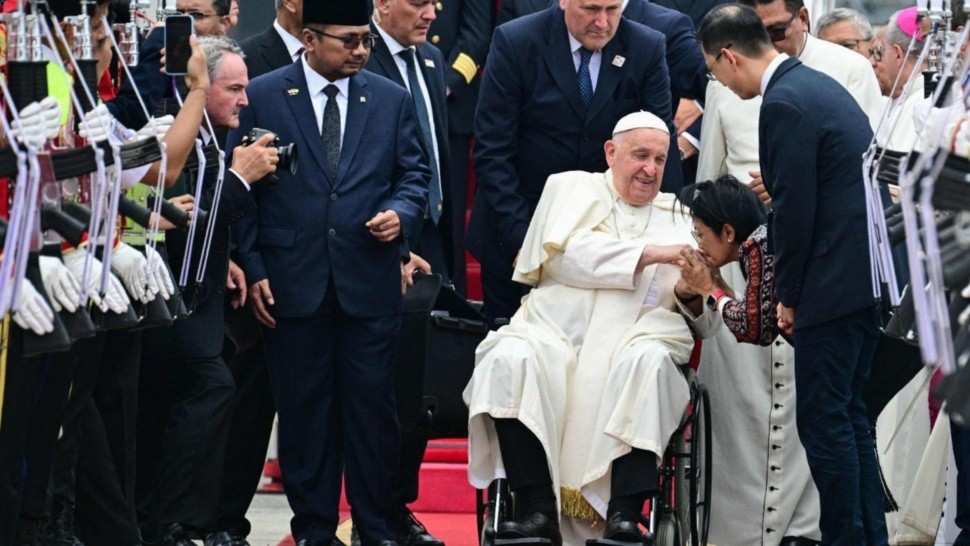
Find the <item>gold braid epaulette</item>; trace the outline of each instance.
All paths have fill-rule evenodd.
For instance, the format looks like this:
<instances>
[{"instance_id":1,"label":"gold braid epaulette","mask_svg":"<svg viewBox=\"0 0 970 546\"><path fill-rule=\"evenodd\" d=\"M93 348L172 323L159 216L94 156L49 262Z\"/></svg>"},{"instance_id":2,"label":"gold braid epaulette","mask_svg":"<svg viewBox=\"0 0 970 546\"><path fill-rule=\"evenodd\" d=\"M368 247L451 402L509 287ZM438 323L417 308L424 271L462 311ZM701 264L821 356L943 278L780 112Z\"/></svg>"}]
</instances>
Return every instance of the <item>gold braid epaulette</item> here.
<instances>
[{"instance_id":1,"label":"gold braid epaulette","mask_svg":"<svg viewBox=\"0 0 970 546\"><path fill-rule=\"evenodd\" d=\"M561 510L562 515L590 522L594 525L604 521L598 513L585 498L580 490L572 487L560 486Z\"/></svg>"}]
</instances>

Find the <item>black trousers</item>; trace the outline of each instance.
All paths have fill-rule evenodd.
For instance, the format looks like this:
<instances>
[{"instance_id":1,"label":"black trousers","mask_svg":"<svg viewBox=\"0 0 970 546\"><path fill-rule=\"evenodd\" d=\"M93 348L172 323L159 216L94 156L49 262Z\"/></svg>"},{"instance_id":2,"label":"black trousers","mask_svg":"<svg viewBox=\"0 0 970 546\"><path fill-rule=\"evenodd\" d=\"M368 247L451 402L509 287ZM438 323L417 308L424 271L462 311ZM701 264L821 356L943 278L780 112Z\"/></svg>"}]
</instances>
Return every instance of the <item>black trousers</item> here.
<instances>
[{"instance_id":1,"label":"black trousers","mask_svg":"<svg viewBox=\"0 0 970 546\"><path fill-rule=\"evenodd\" d=\"M465 233L465 217L468 195L468 175L471 159L471 136L450 134L449 139L450 153L451 157L450 172L451 179L450 183L451 193L449 203L452 218L451 239L454 251L451 280L460 294L466 294L466 263L464 237Z\"/></svg>"},{"instance_id":2,"label":"black trousers","mask_svg":"<svg viewBox=\"0 0 970 546\"><path fill-rule=\"evenodd\" d=\"M402 510L409 504L417 500L419 492L419 477L420 469L428 443L427 431L419 427L412 430L401 430L400 456L396 475L394 481L394 497L397 507Z\"/></svg>"},{"instance_id":3,"label":"black trousers","mask_svg":"<svg viewBox=\"0 0 970 546\"><path fill-rule=\"evenodd\" d=\"M144 353L139 380L139 405L137 429L137 471L136 496L140 526L146 539L156 539L172 522L205 531L215 529L222 471L234 385L231 373L220 356L187 360L157 360Z\"/></svg>"},{"instance_id":4,"label":"black trousers","mask_svg":"<svg viewBox=\"0 0 970 546\"><path fill-rule=\"evenodd\" d=\"M262 473L275 415L275 403L272 396L263 341L258 335L255 344L247 350L231 356L227 361L236 386L232 409L230 430L226 447L218 512L218 530L230 530L247 537L252 526L245 516L257 490Z\"/></svg>"},{"instance_id":5,"label":"black trousers","mask_svg":"<svg viewBox=\"0 0 970 546\"><path fill-rule=\"evenodd\" d=\"M77 535L89 546L132 545L140 542L135 501L136 439L138 380L141 357L141 332L113 331L105 334L105 345L93 396L84 409L81 418L81 439L76 471L76 503L75 522Z\"/></svg>"},{"instance_id":6,"label":"black trousers","mask_svg":"<svg viewBox=\"0 0 970 546\"><path fill-rule=\"evenodd\" d=\"M25 451L30 424L32 407L42 375L41 370L22 355L22 331L6 316L0 327L0 376L4 381L0 411L0 546L10 546L15 545L21 505L21 501L26 469Z\"/></svg>"},{"instance_id":7,"label":"black trousers","mask_svg":"<svg viewBox=\"0 0 970 546\"><path fill-rule=\"evenodd\" d=\"M28 518L41 518L50 515L51 501L49 488L55 463L55 451L59 445L58 437L63 425L68 428L77 422L68 398L75 399L77 390L72 388L72 383L76 383L75 372L79 351L75 349L70 352L44 355L30 359L33 366L38 366L42 374L38 388L26 448L27 469L24 487L24 494L21 515Z\"/></svg>"},{"instance_id":8,"label":"black trousers","mask_svg":"<svg viewBox=\"0 0 970 546\"><path fill-rule=\"evenodd\" d=\"M294 514L290 527L295 538L331 543L337 526L341 479L343 475L353 517L364 546L371 546L383 540L396 540L402 529L399 514L394 506L392 489L399 451L399 436L394 393L394 366L401 319L399 314L362 318L346 315L331 288L319 310L307 317L277 318L275 329L263 329L271 380L278 404L279 422L279 454L286 495Z\"/></svg>"}]
</instances>

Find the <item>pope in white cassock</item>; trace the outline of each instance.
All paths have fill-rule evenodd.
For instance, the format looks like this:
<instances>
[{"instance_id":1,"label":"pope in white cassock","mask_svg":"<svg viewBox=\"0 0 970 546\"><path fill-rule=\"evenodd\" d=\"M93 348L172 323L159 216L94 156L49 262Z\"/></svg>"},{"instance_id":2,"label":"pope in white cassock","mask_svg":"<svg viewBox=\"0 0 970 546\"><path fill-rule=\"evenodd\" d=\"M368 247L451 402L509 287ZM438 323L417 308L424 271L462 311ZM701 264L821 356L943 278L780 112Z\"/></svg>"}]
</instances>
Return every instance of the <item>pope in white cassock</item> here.
<instances>
[{"instance_id":1,"label":"pope in white cassock","mask_svg":"<svg viewBox=\"0 0 970 546\"><path fill-rule=\"evenodd\" d=\"M689 400L689 387L679 367L687 362L692 348L692 336L675 303L678 253L691 241L689 220L674 210L674 195L658 193L670 138L665 124L653 114L638 112L622 117L604 148L609 169L606 173L568 172L549 177L518 258L513 279L534 287L508 325L489 335L477 349L475 372L463 395L469 407L469 480L477 488L486 488L495 478L506 477L516 496L517 515L498 528L498 538L544 537L555 543L579 544L592 534L615 540L643 541L636 522L647 497L656 491L658 458L682 418ZM592 527L589 523L606 519L606 526Z\"/></svg>"}]
</instances>

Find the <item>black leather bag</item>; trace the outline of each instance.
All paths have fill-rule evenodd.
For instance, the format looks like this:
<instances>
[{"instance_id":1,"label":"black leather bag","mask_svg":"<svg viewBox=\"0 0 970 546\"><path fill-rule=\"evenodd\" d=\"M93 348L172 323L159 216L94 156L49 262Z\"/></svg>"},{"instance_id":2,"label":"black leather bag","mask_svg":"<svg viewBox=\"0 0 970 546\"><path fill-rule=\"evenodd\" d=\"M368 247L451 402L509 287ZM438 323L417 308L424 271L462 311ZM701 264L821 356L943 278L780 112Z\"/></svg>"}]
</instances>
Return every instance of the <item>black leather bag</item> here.
<instances>
[{"instance_id":1,"label":"black leather bag","mask_svg":"<svg viewBox=\"0 0 970 546\"><path fill-rule=\"evenodd\" d=\"M488 331L484 315L450 287L443 285L440 275L418 275L404 297L396 385L398 415L403 429L425 428L430 438L467 437L468 410L462 398L462 393L470 379L473 371L475 350Z\"/></svg>"}]
</instances>

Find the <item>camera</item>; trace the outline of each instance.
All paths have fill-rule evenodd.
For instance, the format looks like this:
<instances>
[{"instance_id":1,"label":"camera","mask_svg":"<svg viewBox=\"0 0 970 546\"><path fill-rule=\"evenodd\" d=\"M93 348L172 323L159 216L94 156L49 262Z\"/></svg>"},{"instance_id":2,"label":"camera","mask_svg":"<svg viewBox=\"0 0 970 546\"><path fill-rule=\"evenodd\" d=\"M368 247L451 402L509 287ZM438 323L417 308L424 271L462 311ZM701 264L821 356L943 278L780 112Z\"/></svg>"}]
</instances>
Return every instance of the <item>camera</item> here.
<instances>
[{"instance_id":1,"label":"camera","mask_svg":"<svg viewBox=\"0 0 970 546\"><path fill-rule=\"evenodd\" d=\"M294 142L286 145L280 145L279 137L274 137L267 146L277 148L278 152L278 157L277 170L285 170L292 174L296 174L297 170L297 149ZM251 144L266 134L272 134L272 131L259 128L252 128L246 137L242 140L242 145L247 146Z\"/></svg>"}]
</instances>

